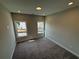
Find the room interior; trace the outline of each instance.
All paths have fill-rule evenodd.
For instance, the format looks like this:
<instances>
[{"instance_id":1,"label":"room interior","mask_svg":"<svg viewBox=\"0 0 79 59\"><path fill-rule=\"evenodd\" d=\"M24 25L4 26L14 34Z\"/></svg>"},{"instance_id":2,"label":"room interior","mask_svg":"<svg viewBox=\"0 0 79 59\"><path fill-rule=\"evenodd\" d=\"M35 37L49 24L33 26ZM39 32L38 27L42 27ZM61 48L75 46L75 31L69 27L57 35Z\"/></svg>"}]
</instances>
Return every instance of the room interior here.
<instances>
[{"instance_id":1,"label":"room interior","mask_svg":"<svg viewBox=\"0 0 79 59\"><path fill-rule=\"evenodd\" d=\"M79 59L79 0L0 0L0 59Z\"/></svg>"}]
</instances>

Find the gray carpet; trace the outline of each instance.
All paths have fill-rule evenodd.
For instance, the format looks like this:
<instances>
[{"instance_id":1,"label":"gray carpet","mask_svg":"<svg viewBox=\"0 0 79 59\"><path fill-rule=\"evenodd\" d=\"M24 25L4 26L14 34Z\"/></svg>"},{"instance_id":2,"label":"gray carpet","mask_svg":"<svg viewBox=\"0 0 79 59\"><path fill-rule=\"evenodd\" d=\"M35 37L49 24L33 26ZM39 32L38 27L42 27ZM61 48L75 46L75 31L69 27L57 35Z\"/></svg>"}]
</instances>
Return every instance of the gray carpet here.
<instances>
[{"instance_id":1,"label":"gray carpet","mask_svg":"<svg viewBox=\"0 0 79 59\"><path fill-rule=\"evenodd\" d=\"M28 41L22 42L18 44L17 44L13 57L13 59L79 59L79 58L78 58L69 52L62 48L57 45L49 40L48 40L44 38L40 38L40 39L33 41Z\"/></svg>"}]
</instances>

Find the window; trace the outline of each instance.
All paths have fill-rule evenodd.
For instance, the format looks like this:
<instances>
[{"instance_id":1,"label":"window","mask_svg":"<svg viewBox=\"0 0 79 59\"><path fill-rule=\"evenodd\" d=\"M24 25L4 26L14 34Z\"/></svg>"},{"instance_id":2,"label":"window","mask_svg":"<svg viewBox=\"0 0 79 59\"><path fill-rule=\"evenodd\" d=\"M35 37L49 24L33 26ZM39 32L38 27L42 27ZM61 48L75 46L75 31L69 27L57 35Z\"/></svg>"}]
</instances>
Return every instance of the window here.
<instances>
[{"instance_id":1,"label":"window","mask_svg":"<svg viewBox=\"0 0 79 59\"><path fill-rule=\"evenodd\" d=\"M22 37L27 36L27 33L26 22L18 21L15 22L16 30L17 37Z\"/></svg>"},{"instance_id":2,"label":"window","mask_svg":"<svg viewBox=\"0 0 79 59\"><path fill-rule=\"evenodd\" d=\"M38 34L43 33L44 33L44 22L37 22L38 30Z\"/></svg>"}]
</instances>

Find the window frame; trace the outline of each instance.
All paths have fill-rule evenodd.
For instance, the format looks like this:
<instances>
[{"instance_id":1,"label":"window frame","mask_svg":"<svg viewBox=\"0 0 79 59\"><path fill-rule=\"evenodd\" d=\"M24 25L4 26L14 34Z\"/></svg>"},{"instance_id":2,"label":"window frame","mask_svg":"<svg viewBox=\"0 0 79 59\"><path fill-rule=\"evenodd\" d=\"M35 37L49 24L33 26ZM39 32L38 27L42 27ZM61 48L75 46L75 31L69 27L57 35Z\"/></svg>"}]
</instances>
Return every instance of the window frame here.
<instances>
[{"instance_id":1,"label":"window frame","mask_svg":"<svg viewBox=\"0 0 79 59\"><path fill-rule=\"evenodd\" d=\"M20 21L16 20L18 21L14 21L15 28L15 32L16 38L27 37L28 36L27 29L27 25L26 21ZM26 28L26 32L23 32L27 34L23 36L18 36L19 31L18 33L17 30L16 22L25 22L26 26L25 24Z\"/></svg>"},{"instance_id":2,"label":"window frame","mask_svg":"<svg viewBox=\"0 0 79 59\"><path fill-rule=\"evenodd\" d=\"M45 32L45 22L43 21L37 21L37 33L40 34L44 34ZM40 22L43 22L43 32L41 33L39 33L38 23Z\"/></svg>"}]
</instances>

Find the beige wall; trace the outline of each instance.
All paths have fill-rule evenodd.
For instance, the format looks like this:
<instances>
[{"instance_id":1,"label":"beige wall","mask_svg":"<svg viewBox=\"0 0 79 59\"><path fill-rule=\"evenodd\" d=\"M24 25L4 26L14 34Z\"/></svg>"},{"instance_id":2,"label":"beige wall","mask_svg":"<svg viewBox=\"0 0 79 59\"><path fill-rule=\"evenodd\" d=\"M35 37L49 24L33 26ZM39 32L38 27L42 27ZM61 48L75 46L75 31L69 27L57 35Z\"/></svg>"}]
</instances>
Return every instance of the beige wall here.
<instances>
[{"instance_id":1,"label":"beige wall","mask_svg":"<svg viewBox=\"0 0 79 59\"><path fill-rule=\"evenodd\" d=\"M49 39L55 42L64 48L68 50L74 54L78 56L79 56L79 7L74 7L76 8L73 8L60 12L46 17L46 25L45 30L46 28L45 32L46 30L45 36Z\"/></svg>"},{"instance_id":2,"label":"beige wall","mask_svg":"<svg viewBox=\"0 0 79 59\"><path fill-rule=\"evenodd\" d=\"M39 37L38 36L37 31L37 21L44 21L44 17L42 16L31 15L25 14L12 13L13 22L14 21L25 21L27 24L27 35L28 33L27 37L23 37L17 38L17 42L18 42L30 39L35 38Z\"/></svg>"},{"instance_id":3,"label":"beige wall","mask_svg":"<svg viewBox=\"0 0 79 59\"><path fill-rule=\"evenodd\" d=\"M13 53L15 48L16 42L15 44L15 39L13 27L12 19L10 13L5 9L7 8L3 8L5 7L0 4L0 59L12 59Z\"/></svg>"}]
</instances>

